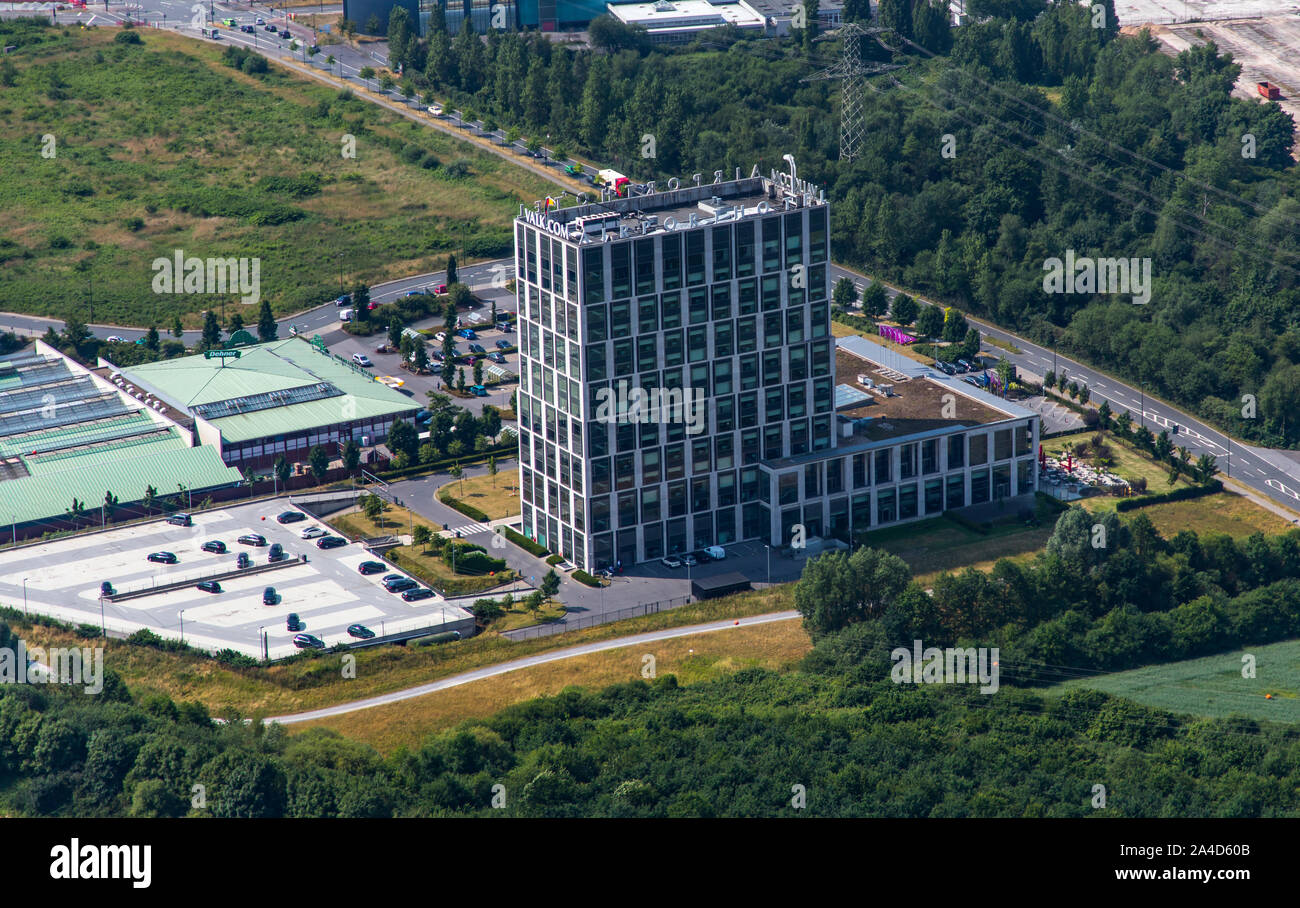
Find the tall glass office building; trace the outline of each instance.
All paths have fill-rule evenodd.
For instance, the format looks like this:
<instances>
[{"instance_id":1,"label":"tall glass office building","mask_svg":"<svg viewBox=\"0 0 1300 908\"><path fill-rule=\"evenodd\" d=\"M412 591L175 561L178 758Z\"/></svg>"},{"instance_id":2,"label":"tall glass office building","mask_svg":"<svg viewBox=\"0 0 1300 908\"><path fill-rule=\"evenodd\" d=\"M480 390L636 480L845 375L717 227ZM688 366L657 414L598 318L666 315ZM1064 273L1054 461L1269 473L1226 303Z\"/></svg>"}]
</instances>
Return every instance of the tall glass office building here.
<instances>
[{"instance_id":1,"label":"tall glass office building","mask_svg":"<svg viewBox=\"0 0 1300 908\"><path fill-rule=\"evenodd\" d=\"M824 195L788 174L730 180L624 198L544 214L525 210L515 222L521 377L518 394L523 532L589 571L619 561L629 564L710 545L775 535L770 506L772 481L759 462L831 450L837 444L833 424L833 341L830 333L828 210ZM628 406L631 387L651 399L686 395L690 405L674 412Z\"/></svg>"}]
</instances>

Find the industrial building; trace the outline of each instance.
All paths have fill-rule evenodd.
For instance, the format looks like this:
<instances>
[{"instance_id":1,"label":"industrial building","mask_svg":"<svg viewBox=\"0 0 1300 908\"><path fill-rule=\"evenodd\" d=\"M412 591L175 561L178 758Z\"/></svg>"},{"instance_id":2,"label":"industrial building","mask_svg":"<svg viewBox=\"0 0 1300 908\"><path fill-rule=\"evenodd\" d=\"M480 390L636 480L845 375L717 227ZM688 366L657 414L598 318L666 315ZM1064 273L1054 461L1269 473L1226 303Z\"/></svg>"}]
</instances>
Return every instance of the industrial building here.
<instances>
[{"instance_id":1,"label":"industrial building","mask_svg":"<svg viewBox=\"0 0 1300 908\"><path fill-rule=\"evenodd\" d=\"M151 485L161 497L185 489L188 497L240 483L240 472L225 465L212 448L195 447L193 434L149 402L136 398L104 376L75 362L39 340L34 350L0 357L0 517L15 542L28 532L99 523L111 518L113 505L105 502L110 492L120 507L128 507L142 500ZM81 504L74 514L73 501Z\"/></svg>"},{"instance_id":2,"label":"industrial building","mask_svg":"<svg viewBox=\"0 0 1300 908\"><path fill-rule=\"evenodd\" d=\"M519 397L522 531L581 567L592 569L744 540L787 546L798 525L806 537L840 536L964 507L1030 495L1036 486L1037 414L859 338L837 347L830 330L829 211L824 193L796 176L792 170L704 184L653 192L543 213L525 208L515 223L521 352ZM686 407L648 412L631 403L628 386L646 396L668 394L703 406L705 424L686 419ZM620 403L612 413L600 407L616 391Z\"/></svg>"},{"instance_id":3,"label":"industrial building","mask_svg":"<svg viewBox=\"0 0 1300 908\"><path fill-rule=\"evenodd\" d=\"M625 25L643 27L651 44L673 44L686 43L703 31L728 26L759 36L766 32L767 19L743 0L733 0L723 3L710 0L649 0L651 2L607 3L607 11Z\"/></svg>"},{"instance_id":4,"label":"industrial building","mask_svg":"<svg viewBox=\"0 0 1300 908\"><path fill-rule=\"evenodd\" d=\"M305 463L311 448L320 444L335 458L349 439L366 448L383 442L395 419L412 419L420 407L412 398L375 380L367 370L329 352L323 343L297 337L231 350L175 358L117 370L106 362L108 378L174 410L179 423L192 425L198 441L215 449L225 464L242 469L268 469L282 454L291 462Z\"/></svg>"},{"instance_id":5,"label":"industrial building","mask_svg":"<svg viewBox=\"0 0 1300 908\"><path fill-rule=\"evenodd\" d=\"M344 0L344 16L363 29L373 16L382 24L380 33L386 33L390 12L399 5L407 9L421 36L427 36L433 11L440 7L449 34L456 35L467 21L476 32L482 34L493 28L538 30L544 32L584 31L592 20L608 13L624 21L645 26L653 32L663 31L656 41L679 41L685 35L731 23L762 34L767 26L776 25L777 16L766 12L756 12L754 7L736 0L674 0L670 3L624 2L599 0ZM764 0L788 20L796 0ZM669 19L691 17L695 24L666 24ZM622 6L643 8L638 11L624 13ZM660 6L673 7L656 10Z\"/></svg>"}]
</instances>

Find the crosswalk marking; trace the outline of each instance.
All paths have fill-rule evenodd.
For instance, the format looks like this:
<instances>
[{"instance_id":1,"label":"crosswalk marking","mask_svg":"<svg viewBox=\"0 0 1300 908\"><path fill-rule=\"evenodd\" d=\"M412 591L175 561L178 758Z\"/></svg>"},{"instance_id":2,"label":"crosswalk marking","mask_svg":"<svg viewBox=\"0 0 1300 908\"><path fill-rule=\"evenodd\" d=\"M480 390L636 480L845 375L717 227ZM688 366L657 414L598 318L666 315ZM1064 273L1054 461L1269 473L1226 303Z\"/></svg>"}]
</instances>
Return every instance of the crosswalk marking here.
<instances>
[{"instance_id":1,"label":"crosswalk marking","mask_svg":"<svg viewBox=\"0 0 1300 908\"><path fill-rule=\"evenodd\" d=\"M453 535L458 534L465 536L480 533L492 532L492 528L488 525L480 523L472 523L457 527L449 528L449 530Z\"/></svg>"}]
</instances>

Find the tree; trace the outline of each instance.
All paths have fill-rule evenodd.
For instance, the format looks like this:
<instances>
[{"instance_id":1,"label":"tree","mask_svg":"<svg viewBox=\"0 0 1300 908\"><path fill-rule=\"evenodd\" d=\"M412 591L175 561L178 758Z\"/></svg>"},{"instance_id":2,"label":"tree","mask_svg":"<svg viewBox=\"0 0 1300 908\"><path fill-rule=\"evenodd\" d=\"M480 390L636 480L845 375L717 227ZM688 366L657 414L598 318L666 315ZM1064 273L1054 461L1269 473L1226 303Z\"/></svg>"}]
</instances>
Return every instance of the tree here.
<instances>
[{"instance_id":1,"label":"tree","mask_svg":"<svg viewBox=\"0 0 1300 908\"><path fill-rule=\"evenodd\" d=\"M495 488L495 478L499 471L496 462L495 456L489 456L487 463L487 468L489 476L492 477L493 488Z\"/></svg>"},{"instance_id":2,"label":"tree","mask_svg":"<svg viewBox=\"0 0 1300 908\"><path fill-rule=\"evenodd\" d=\"M71 506L65 509L65 513L73 524L74 528L78 526L80 521L84 515L85 507L85 502L74 496L72 500Z\"/></svg>"},{"instance_id":3,"label":"tree","mask_svg":"<svg viewBox=\"0 0 1300 908\"><path fill-rule=\"evenodd\" d=\"M273 465L273 472L281 488L287 488L290 479L292 474L292 467L284 455L278 456Z\"/></svg>"},{"instance_id":4,"label":"tree","mask_svg":"<svg viewBox=\"0 0 1300 908\"><path fill-rule=\"evenodd\" d=\"M981 341L978 329L972 328L968 330L961 349L962 358L971 359L976 359L980 356Z\"/></svg>"},{"instance_id":5,"label":"tree","mask_svg":"<svg viewBox=\"0 0 1300 908\"><path fill-rule=\"evenodd\" d=\"M895 297L891 310L891 318L902 326L910 325L916 319L918 312L918 305L912 297L904 293L900 293Z\"/></svg>"},{"instance_id":6,"label":"tree","mask_svg":"<svg viewBox=\"0 0 1300 908\"><path fill-rule=\"evenodd\" d=\"M1213 455L1207 453L1201 455L1196 462L1194 469L1194 474L1198 482L1206 484L1212 481L1217 471L1217 458Z\"/></svg>"},{"instance_id":7,"label":"tree","mask_svg":"<svg viewBox=\"0 0 1300 908\"><path fill-rule=\"evenodd\" d=\"M324 482L329 466L329 457L323 447L317 445L312 448L309 454L308 460L311 471L318 483Z\"/></svg>"},{"instance_id":8,"label":"tree","mask_svg":"<svg viewBox=\"0 0 1300 908\"><path fill-rule=\"evenodd\" d=\"M111 490L106 492L103 504L103 511L105 521L112 519L114 508L118 505L119 501L118 496L114 495Z\"/></svg>"},{"instance_id":9,"label":"tree","mask_svg":"<svg viewBox=\"0 0 1300 908\"><path fill-rule=\"evenodd\" d=\"M937 306L926 306L921 308L917 320L917 329L920 334L928 338L937 338L943 330L944 324L943 314Z\"/></svg>"},{"instance_id":10,"label":"tree","mask_svg":"<svg viewBox=\"0 0 1300 908\"><path fill-rule=\"evenodd\" d=\"M484 405L479 421L480 428L483 435L494 440L500 432L502 423L500 413L497 407L490 405Z\"/></svg>"},{"instance_id":11,"label":"tree","mask_svg":"<svg viewBox=\"0 0 1300 908\"><path fill-rule=\"evenodd\" d=\"M448 471L453 481L462 480L463 474L463 469L457 460ZM463 481L461 481L458 490L458 494L463 493Z\"/></svg>"},{"instance_id":12,"label":"tree","mask_svg":"<svg viewBox=\"0 0 1300 908\"><path fill-rule=\"evenodd\" d=\"M142 497L141 501L147 515L151 512L152 508L156 498L157 494L155 487L151 485L147 485L146 489Z\"/></svg>"},{"instance_id":13,"label":"tree","mask_svg":"<svg viewBox=\"0 0 1300 908\"><path fill-rule=\"evenodd\" d=\"M446 282L449 286L458 283L457 263L455 255L449 255L446 270Z\"/></svg>"},{"instance_id":14,"label":"tree","mask_svg":"<svg viewBox=\"0 0 1300 908\"><path fill-rule=\"evenodd\" d=\"M221 340L221 330L218 324L215 312L212 310L208 310L205 315L200 345L205 349L210 349L220 346Z\"/></svg>"},{"instance_id":15,"label":"tree","mask_svg":"<svg viewBox=\"0 0 1300 908\"><path fill-rule=\"evenodd\" d=\"M409 58L410 52L416 40L412 32L409 14L407 10L400 6L396 6L390 11L387 36L389 44L389 59L391 65L404 67Z\"/></svg>"},{"instance_id":16,"label":"tree","mask_svg":"<svg viewBox=\"0 0 1300 908\"><path fill-rule=\"evenodd\" d=\"M421 547L422 553L427 551L428 546L433 534L430 528L424 524L420 524L415 526L412 532L412 543L417 546Z\"/></svg>"},{"instance_id":17,"label":"tree","mask_svg":"<svg viewBox=\"0 0 1300 908\"><path fill-rule=\"evenodd\" d=\"M260 341L264 343L274 341L277 336L277 325L269 301L264 299L261 303L258 324L258 334Z\"/></svg>"},{"instance_id":18,"label":"tree","mask_svg":"<svg viewBox=\"0 0 1300 908\"><path fill-rule=\"evenodd\" d=\"M475 385L483 385L483 359L476 359L473 366L473 377Z\"/></svg>"},{"instance_id":19,"label":"tree","mask_svg":"<svg viewBox=\"0 0 1300 908\"><path fill-rule=\"evenodd\" d=\"M232 315L229 321L228 331L232 334L242 329L244 326L243 316L239 311L235 311Z\"/></svg>"},{"instance_id":20,"label":"tree","mask_svg":"<svg viewBox=\"0 0 1300 908\"><path fill-rule=\"evenodd\" d=\"M526 606L531 611L538 614L545 605L545 598L540 590L536 590L525 599Z\"/></svg>"},{"instance_id":21,"label":"tree","mask_svg":"<svg viewBox=\"0 0 1300 908\"><path fill-rule=\"evenodd\" d=\"M888 310L888 297L883 284L873 281L867 286L862 295L862 304L864 313L873 318L879 318L884 316Z\"/></svg>"},{"instance_id":22,"label":"tree","mask_svg":"<svg viewBox=\"0 0 1300 908\"><path fill-rule=\"evenodd\" d=\"M558 593L560 586L560 579L553 566L543 578L538 591L542 594L545 601L549 601Z\"/></svg>"},{"instance_id":23,"label":"tree","mask_svg":"<svg viewBox=\"0 0 1300 908\"><path fill-rule=\"evenodd\" d=\"M1115 419L1115 431L1123 437L1127 437L1130 431L1132 422L1132 416L1130 411L1126 411Z\"/></svg>"},{"instance_id":24,"label":"tree","mask_svg":"<svg viewBox=\"0 0 1300 908\"><path fill-rule=\"evenodd\" d=\"M902 559L885 551L863 547L849 555L843 552L829 552L809 560L795 589L795 606L803 615L805 627L814 635L827 634L841 629L852 623L880 617L889 606L906 588L911 579L910 570Z\"/></svg>"},{"instance_id":25,"label":"tree","mask_svg":"<svg viewBox=\"0 0 1300 908\"><path fill-rule=\"evenodd\" d=\"M364 29L365 33L373 36L380 34L382 27L382 23L377 13L370 16L367 20Z\"/></svg>"},{"instance_id":26,"label":"tree","mask_svg":"<svg viewBox=\"0 0 1300 908\"><path fill-rule=\"evenodd\" d=\"M969 329L968 323L963 313L954 308L948 308L944 313L944 318L942 335L944 340L950 343L960 343Z\"/></svg>"},{"instance_id":27,"label":"tree","mask_svg":"<svg viewBox=\"0 0 1300 908\"><path fill-rule=\"evenodd\" d=\"M146 349L152 352L158 352L160 347L160 335L156 325L151 325L145 337L145 345Z\"/></svg>"},{"instance_id":28,"label":"tree","mask_svg":"<svg viewBox=\"0 0 1300 908\"><path fill-rule=\"evenodd\" d=\"M387 441L388 447L396 453L405 453L408 459L414 460L418 456L419 434L417 430L411 423L401 419L397 419L390 428Z\"/></svg>"},{"instance_id":29,"label":"tree","mask_svg":"<svg viewBox=\"0 0 1300 908\"><path fill-rule=\"evenodd\" d=\"M394 315L390 321L388 332L388 342L390 346L400 349L401 341L405 326L400 316Z\"/></svg>"},{"instance_id":30,"label":"tree","mask_svg":"<svg viewBox=\"0 0 1300 908\"><path fill-rule=\"evenodd\" d=\"M362 502L363 511L369 520L379 526L382 514L385 508L385 502L377 495L372 493L363 497Z\"/></svg>"},{"instance_id":31,"label":"tree","mask_svg":"<svg viewBox=\"0 0 1300 908\"><path fill-rule=\"evenodd\" d=\"M466 381L463 367L457 368L456 386L458 391L464 394L466 387Z\"/></svg>"},{"instance_id":32,"label":"tree","mask_svg":"<svg viewBox=\"0 0 1300 908\"><path fill-rule=\"evenodd\" d=\"M375 75L375 69L372 67L367 65L362 67L358 72L358 77L364 81L368 81L373 79ZM372 17L377 24L377 17Z\"/></svg>"},{"instance_id":33,"label":"tree","mask_svg":"<svg viewBox=\"0 0 1300 908\"><path fill-rule=\"evenodd\" d=\"M1099 424L1102 429L1109 428L1113 415L1108 401L1103 399L1097 411L1098 415Z\"/></svg>"},{"instance_id":34,"label":"tree","mask_svg":"<svg viewBox=\"0 0 1300 908\"><path fill-rule=\"evenodd\" d=\"M1043 380L1043 385L1045 389L1049 389L1055 386L1057 377L1055 372L1052 370L1047 370Z\"/></svg>"},{"instance_id":35,"label":"tree","mask_svg":"<svg viewBox=\"0 0 1300 908\"><path fill-rule=\"evenodd\" d=\"M171 333L174 337L179 339L183 337L183 327L179 314L174 319Z\"/></svg>"},{"instance_id":36,"label":"tree","mask_svg":"<svg viewBox=\"0 0 1300 908\"><path fill-rule=\"evenodd\" d=\"M412 363L417 373L422 372L428 367L429 359L425 342L421 339L415 342L412 357Z\"/></svg>"},{"instance_id":37,"label":"tree","mask_svg":"<svg viewBox=\"0 0 1300 908\"><path fill-rule=\"evenodd\" d=\"M1015 366L1008 360L1004 357L1000 357L995 369L1003 388L1004 392L1009 389L1016 376Z\"/></svg>"},{"instance_id":38,"label":"tree","mask_svg":"<svg viewBox=\"0 0 1300 908\"><path fill-rule=\"evenodd\" d=\"M343 455L343 464L346 471L350 474L354 474L360 465L360 458L361 452L360 447L355 440L349 439L344 446Z\"/></svg>"}]
</instances>

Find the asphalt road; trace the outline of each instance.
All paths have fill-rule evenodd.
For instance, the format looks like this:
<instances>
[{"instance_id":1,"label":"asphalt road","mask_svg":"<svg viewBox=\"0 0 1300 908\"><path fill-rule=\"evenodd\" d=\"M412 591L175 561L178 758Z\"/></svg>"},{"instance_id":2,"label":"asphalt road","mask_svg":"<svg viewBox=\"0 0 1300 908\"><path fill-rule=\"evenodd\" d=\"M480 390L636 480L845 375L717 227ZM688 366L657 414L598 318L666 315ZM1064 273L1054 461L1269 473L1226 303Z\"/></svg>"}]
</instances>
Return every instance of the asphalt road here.
<instances>
[{"instance_id":1,"label":"asphalt road","mask_svg":"<svg viewBox=\"0 0 1300 908\"><path fill-rule=\"evenodd\" d=\"M642 645L699 634L798 619L801 615L795 611L781 612L668 629L566 648L489 666L441 679L427 684L330 707L295 714L265 718L264 723L291 724L327 718L418 697L525 668L593 653Z\"/></svg>"}]
</instances>

